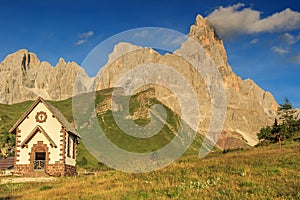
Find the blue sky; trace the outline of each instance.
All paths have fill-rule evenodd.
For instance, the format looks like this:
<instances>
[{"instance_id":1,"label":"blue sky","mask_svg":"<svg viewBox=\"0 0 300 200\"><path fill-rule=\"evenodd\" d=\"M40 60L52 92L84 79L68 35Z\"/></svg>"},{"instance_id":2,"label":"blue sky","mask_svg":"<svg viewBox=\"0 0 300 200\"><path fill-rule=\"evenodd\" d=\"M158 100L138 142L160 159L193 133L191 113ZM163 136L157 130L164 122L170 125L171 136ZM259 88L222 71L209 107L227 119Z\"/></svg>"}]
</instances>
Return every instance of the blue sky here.
<instances>
[{"instance_id":1,"label":"blue sky","mask_svg":"<svg viewBox=\"0 0 300 200\"><path fill-rule=\"evenodd\" d=\"M265 90L270 91L279 103L287 96L296 108L300 106L300 2L296 0L276 1L272 0L258 1L251 1L209 0L205 1L197 0L176 0L170 1L160 0L144 1L132 0L124 1L118 0L102 1L90 0L80 1L62 0L42 1L0 0L0 60L2 60L9 54L24 48L37 54L41 61L48 61L54 66L62 56L66 61L74 61L81 64L90 51L98 44L111 36L130 29L142 27L161 27L175 30L187 34L190 26L194 23L197 14L208 17L215 25L220 36L224 41L230 64L236 74L244 78L251 78Z\"/></svg>"}]
</instances>

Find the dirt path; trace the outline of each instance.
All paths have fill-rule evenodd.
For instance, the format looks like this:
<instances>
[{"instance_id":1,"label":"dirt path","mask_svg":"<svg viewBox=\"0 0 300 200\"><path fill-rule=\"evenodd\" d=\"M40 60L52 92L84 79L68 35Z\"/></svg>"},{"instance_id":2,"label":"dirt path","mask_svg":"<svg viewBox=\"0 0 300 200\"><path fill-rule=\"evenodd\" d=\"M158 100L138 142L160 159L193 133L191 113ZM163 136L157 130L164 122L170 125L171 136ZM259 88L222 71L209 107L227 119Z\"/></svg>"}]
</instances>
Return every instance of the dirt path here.
<instances>
[{"instance_id":1,"label":"dirt path","mask_svg":"<svg viewBox=\"0 0 300 200\"><path fill-rule=\"evenodd\" d=\"M33 182L46 182L53 181L57 178L53 177L24 177L18 178L20 177L14 177L12 178L6 178L0 179L0 184L16 183Z\"/></svg>"}]
</instances>

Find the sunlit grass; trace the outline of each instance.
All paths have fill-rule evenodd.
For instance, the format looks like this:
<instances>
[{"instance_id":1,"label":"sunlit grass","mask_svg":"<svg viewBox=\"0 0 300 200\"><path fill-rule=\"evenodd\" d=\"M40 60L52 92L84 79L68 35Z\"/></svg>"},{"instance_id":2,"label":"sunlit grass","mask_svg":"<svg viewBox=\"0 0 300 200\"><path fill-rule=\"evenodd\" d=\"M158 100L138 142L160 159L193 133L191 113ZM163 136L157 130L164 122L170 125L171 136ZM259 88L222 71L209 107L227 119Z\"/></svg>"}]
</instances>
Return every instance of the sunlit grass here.
<instances>
[{"instance_id":1,"label":"sunlit grass","mask_svg":"<svg viewBox=\"0 0 300 200\"><path fill-rule=\"evenodd\" d=\"M197 155L202 143L202 137L197 135L191 147L184 155L171 165L157 171L138 174L130 174L110 169L96 159L87 151L82 142L78 147L77 163L78 171L96 171L94 175L87 176L83 175L76 177L61 177L52 182L34 183L21 183L0 185L0 199L76 199L205 199L300 199L300 144L299 140L284 141L280 151L277 144L255 148L226 151L214 150L203 159L199 159ZM163 146L174 136L170 129L178 130L179 117L166 108L168 116L167 121L171 126L163 128L160 134L150 139L147 143L143 140L129 138L121 133L120 129L114 124L110 111L100 113L98 117L99 123L106 129L108 137L117 145L123 148L137 152L147 152L155 150ZM6 132L13 124L27 109L33 101L14 105L0 105L2 124L1 131ZM131 114L138 111L144 112L155 103L160 103L155 99L145 99L142 92L133 97L130 109ZM72 99L50 103L58 108L66 117L69 121L73 121L72 110ZM104 101L110 98L111 89L96 93L96 104ZM146 125L150 122L148 118L135 119L139 125ZM134 98L144 99L144 106Z\"/></svg>"},{"instance_id":2,"label":"sunlit grass","mask_svg":"<svg viewBox=\"0 0 300 200\"><path fill-rule=\"evenodd\" d=\"M98 171L95 175L75 177L62 177L53 182L44 183L20 184L15 184L1 185L0 188L1 197L20 197L23 199L32 199L32 194L37 199L170 199L168 198L177 199L300 199L300 155L300 143L289 141L284 144L282 150L279 150L277 144L265 147L254 148L241 151L231 152L224 154L220 151L211 153L203 159L199 159L195 154L182 157L172 164L165 168L153 172L137 174L129 174L114 170L102 171Z\"/></svg>"}]
</instances>

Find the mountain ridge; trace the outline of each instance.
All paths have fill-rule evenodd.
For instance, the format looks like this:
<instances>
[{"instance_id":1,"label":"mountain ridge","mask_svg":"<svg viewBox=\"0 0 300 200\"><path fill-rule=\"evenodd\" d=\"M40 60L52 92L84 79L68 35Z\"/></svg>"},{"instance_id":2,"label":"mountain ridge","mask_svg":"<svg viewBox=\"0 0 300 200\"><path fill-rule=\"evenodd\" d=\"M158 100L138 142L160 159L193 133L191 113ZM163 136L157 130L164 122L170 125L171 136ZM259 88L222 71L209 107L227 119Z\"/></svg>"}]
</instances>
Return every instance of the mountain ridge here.
<instances>
[{"instance_id":1,"label":"mountain ridge","mask_svg":"<svg viewBox=\"0 0 300 200\"><path fill-rule=\"evenodd\" d=\"M67 62L62 58L60 58L57 64L53 67L47 62L41 62L35 54L25 49L21 49L14 53L7 56L0 64L0 74L2 78L0 82L0 103L7 104L19 103L28 100L34 100L38 95L48 100L63 100L71 97L73 92L73 84L76 77L79 73L82 77L87 77L85 71L79 65L74 62Z\"/></svg>"},{"instance_id":2,"label":"mountain ridge","mask_svg":"<svg viewBox=\"0 0 300 200\"><path fill-rule=\"evenodd\" d=\"M195 24L191 26L189 35L199 43L213 59L222 77L226 91L227 105L227 110L225 123L223 132L219 141L220 145L226 148L235 146L236 141L245 141L252 146L258 142L256 134L262 127L273 123L277 113L278 104L270 92L265 91L250 79L243 80L233 72L228 62L226 53L223 42L216 34L213 28L206 19L198 15ZM200 110L203 117L200 123L202 126L198 131L204 135L206 134L210 121L211 114L210 109L211 104L206 86L202 79L195 72L192 66L181 58L173 54L169 54L161 55L151 49L138 47L127 43L121 43L115 46L114 52L120 52L120 49L126 52L130 52L105 65L100 72L101 79L98 85L98 89L102 89L112 87L122 75L128 72L138 66L151 63L157 63L172 67L186 78L189 82L197 91L198 101L200 105ZM157 98L163 103L172 109L176 114L180 113L180 108L176 102L176 97L165 90L159 89L155 91ZM172 80L173 76L167 76L163 78L167 82ZM127 82L133 82L129 78ZM115 54L112 58L117 57Z\"/></svg>"},{"instance_id":3,"label":"mountain ridge","mask_svg":"<svg viewBox=\"0 0 300 200\"><path fill-rule=\"evenodd\" d=\"M222 77L226 93L227 105L226 118L222 134L219 141L219 145L225 148L235 147L237 142L242 145L243 141L252 146L258 142L256 134L262 126L272 124L275 118L278 105L271 93L265 91L250 79L243 80L233 72L229 64L223 41L219 38L214 29L207 20L200 15L197 15L195 24L190 27L189 36L199 43L213 60ZM82 80L86 80L90 79L82 67L74 62L67 62L61 57L54 68L46 61L41 62L35 54L23 49L7 56L0 64L0 76L5 78L0 83L0 103L7 104L11 104L34 99L39 95L48 100L63 100L71 97L73 93L75 79L78 75ZM211 112L210 110L211 104L208 92L205 83L201 77L193 70L192 66L181 58L173 54L168 54L162 55L150 48L139 47L128 43L121 43L116 45L112 53L110 54L108 63L100 70L101 80L97 83L97 90L112 88L120 76L136 66L152 62L169 66L176 70L183 75L196 90L202 118L200 122L201 126L199 130L200 134L205 135L210 122ZM156 98L170 108L176 113L180 115L180 109L176 97L164 88L158 87L155 91ZM118 57L118 52L125 49L132 49L135 50L125 56ZM164 77L166 81L172 79L172 77ZM109 61L117 58L112 62Z\"/></svg>"}]
</instances>

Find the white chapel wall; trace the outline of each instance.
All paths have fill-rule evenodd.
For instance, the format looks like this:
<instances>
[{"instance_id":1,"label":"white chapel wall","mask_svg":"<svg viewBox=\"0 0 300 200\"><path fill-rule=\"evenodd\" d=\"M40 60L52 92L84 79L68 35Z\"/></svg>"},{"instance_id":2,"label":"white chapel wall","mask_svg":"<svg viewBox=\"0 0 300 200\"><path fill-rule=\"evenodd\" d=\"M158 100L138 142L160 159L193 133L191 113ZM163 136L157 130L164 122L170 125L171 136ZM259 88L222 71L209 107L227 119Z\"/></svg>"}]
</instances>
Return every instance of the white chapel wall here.
<instances>
[{"instance_id":1,"label":"white chapel wall","mask_svg":"<svg viewBox=\"0 0 300 200\"><path fill-rule=\"evenodd\" d=\"M56 148L50 146L48 139L46 139L42 133L37 133L28 144L28 148L24 147L25 148L18 147L18 150L20 150L20 156L19 160L21 160L16 164L29 164L29 157L28 153L30 152L33 145L33 144L37 144L37 141L43 141L44 144L47 144L49 152L51 152L49 156L50 159L49 164L55 164L55 161L59 161L62 157L58 154L60 154L60 137L61 125L57 119L53 117L53 115L43 103L39 103L30 113L27 118L25 118L23 122L18 126L21 131L20 135L22 136L18 139L22 143L37 125L41 126L57 146ZM38 111L39 112L41 111L46 112L47 118L46 122L41 123L37 122L35 118Z\"/></svg>"}]
</instances>

